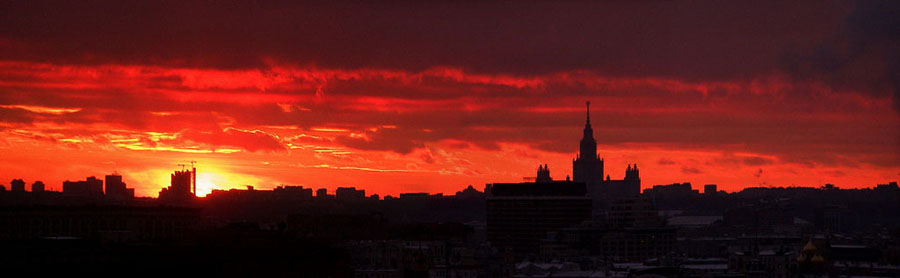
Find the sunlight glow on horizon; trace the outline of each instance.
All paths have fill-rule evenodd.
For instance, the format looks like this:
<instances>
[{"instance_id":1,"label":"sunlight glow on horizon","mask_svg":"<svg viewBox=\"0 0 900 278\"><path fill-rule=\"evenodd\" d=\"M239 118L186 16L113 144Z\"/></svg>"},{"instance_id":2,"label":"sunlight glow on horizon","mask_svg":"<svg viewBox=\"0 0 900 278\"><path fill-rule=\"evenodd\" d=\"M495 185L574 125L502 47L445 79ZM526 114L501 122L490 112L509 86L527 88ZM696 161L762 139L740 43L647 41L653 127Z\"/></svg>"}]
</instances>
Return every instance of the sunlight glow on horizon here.
<instances>
[{"instance_id":1,"label":"sunlight glow on horizon","mask_svg":"<svg viewBox=\"0 0 900 278\"><path fill-rule=\"evenodd\" d=\"M217 189L216 184L222 184L227 180L221 175L216 173L208 172L198 172L196 179L196 194L198 197L202 197L212 192L212 190Z\"/></svg>"},{"instance_id":2,"label":"sunlight glow on horizon","mask_svg":"<svg viewBox=\"0 0 900 278\"><path fill-rule=\"evenodd\" d=\"M348 69L336 70L302 66L274 67L263 71L268 75L289 77L293 82L253 83L258 73L198 68L187 73L178 67L135 65L104 66L0 62L0 70L31 78L15 87L0 84L0 89L35 91L0 100L0 167L0 183L16 178L45 181L49 188L58 188L62 182L119 171L137 196L156 197L161 188L168 187L177 163L198 160L197 196L249 185L262 190L285 184L328 189L351 186L382 195L406 192L453 193L471 184L479 188L485 183L518 181L533 174L535 165L550 164L553 178L563 180L570 172L584 120L581 103L590 98L599 155L607 159L606 172L618 180L627 164L641 164L643 187L689 181L698 186L715 182L721 190L736 191L749 186L816 186L829 182L845 188L867 187L897 179L897 116L885 99L824 88L818 83L794 83L763 75L756 81L679 80L656 77L629 78L577 71L532 76L509 84L502 74L477 74L463 71ZM809 99L793 92L813 89L822 93L807 105L785 105ZM517 86L521 80L547 86ZM101 89L117 90L122 94L107 94ZM836 107L825 113L816 107ZM506 94L511 91L522 92L521 97ZM585 94L558 93L585 90ZM226 82L237 75L239 83Z\"/></svg>"},{"instance_id":3,"label":"sunlight glow on horizon","mask_svg":"<svg viewBox=\"0 0 900 278\"><path fill-rule=\"evenodd\" d=\"M223 167L212 165L197 165L196 190L196 196L200 197L204 197L215 190L244 189L248 186L260 187L262 180L258 178L248 175L236 174L229 171ZM127 182L130 180L142 187L136 195L140 197L157 197L159 190L170 186L171 180L171 174L180 168L162 168L145 171L131 175L124 173L123 176ZM144 184L140 181L148 178L153 181L149 184ZM133 187L133 183L129 183L129 187Z\"/></svg>"}]
</instances>

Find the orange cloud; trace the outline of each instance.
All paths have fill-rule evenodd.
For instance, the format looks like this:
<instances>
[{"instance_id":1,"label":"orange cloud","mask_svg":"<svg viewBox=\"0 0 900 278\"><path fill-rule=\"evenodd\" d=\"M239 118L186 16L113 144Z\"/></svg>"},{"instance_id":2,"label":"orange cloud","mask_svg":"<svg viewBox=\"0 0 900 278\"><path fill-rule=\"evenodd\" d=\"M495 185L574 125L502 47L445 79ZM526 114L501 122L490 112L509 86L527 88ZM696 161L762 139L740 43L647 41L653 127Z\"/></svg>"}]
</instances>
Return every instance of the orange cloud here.
<instances>
[{"instance_id":1,"label":"orange cloud","mask_svg":"<svg viewBox=\"0 0 900 278\"><path fill-rule=\"evenodd\" d=\"M290 183L317 187L356 186L387 195L407 191L454 192L465 185L518 180L532 175L534 164L550 163L554 178L563 179L568 173L584 119L583 100L593 100L592 118L601 154L614 178L629 163L640 163L645 186L675 182L716 183L728 191L755 185L816 185L820 179L846 187L869 186L895 178L894 168L900 166L898 121L887 97L850 90L838 90L813 81L795 81L774 75L757 76L749 80L709 81L671 78L607 76L594 71L578 70L526 76L467 72L463 69L442 66L416 71L392 69L326 69L310 66L271 65L260 69L216 69L131 65L73 65L8 61L0 63L0 153L4 158L0 180L20 177L52 184L117 170L132 178L140 196L154 196L165 183L163 177L181 161L201 160L201 168L215 173L204 186L210 188L232 188L255 182L260 189ZM763 168L766 175L753 175Z\"/></svg>"}]
</instances>

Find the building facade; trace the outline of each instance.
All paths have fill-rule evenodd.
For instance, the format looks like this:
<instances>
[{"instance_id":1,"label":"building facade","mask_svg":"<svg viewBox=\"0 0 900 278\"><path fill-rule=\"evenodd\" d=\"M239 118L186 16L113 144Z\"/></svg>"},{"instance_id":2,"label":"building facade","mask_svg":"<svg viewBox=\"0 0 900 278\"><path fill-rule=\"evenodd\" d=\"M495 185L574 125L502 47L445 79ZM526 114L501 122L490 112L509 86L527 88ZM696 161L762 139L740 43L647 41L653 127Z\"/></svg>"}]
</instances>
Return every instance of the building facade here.
<instances>
[{"instance_id":1,"label":"building facade","mask_svg":"<svg viewBox=\"0 0 900 278\"><path fill-rule=\"evenodd\" d=\"M93 176L85 178L87 179L83 181L64 181L63 186L63 194L69 196L83 197L90 198L94 198L98 199L103 197L103 181Z\"/></svg>"},{"instance_id":2,"label":"building facade","mask_svg":"<svg viewBox=\"0 0 900 278\"><path fill-rule=\"evenodd\" d=\"M189 170L176 171L170 176L171 178L170 186L161 190L159 194L159 199L162 201L172 203L180 203L192 201L196 196L196 168L193 167Z\"/></svg>"},{"instance_id":3,"label":"building facade","mask_svg":"<svg viewBox=\"0 0 900 278\"><path fill-rule=\"evenodd\" d=\"M486 202L487 238L492 246L504 251L511 251L517 255L532 254L538 253L541 241L548 238L548 235L580 224L591 219L592 200L588 197L585 183L566 181L551 182L519 183L501 183L489 184L486 188L487 198ZM538 171L547 171L542 166Z\"/></svg>"},{"instance_id":4,"label":"building facade","mask_svg":"<svg viewBox=\"0 0 900 278\"><path fill-rule=\"evenodd\" d=\"M11 191L18 192L24 192L25 190L25 184L24 180L20 179L13 179L11 182Z\"/></svg>"}]
</instances>

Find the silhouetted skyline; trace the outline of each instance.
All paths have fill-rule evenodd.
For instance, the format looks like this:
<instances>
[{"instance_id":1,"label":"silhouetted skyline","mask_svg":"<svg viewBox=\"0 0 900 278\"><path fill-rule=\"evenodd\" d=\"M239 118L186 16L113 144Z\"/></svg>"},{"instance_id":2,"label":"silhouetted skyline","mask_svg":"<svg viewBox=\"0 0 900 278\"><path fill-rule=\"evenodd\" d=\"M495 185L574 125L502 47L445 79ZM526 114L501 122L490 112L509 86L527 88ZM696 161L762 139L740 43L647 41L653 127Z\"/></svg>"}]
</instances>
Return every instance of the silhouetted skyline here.
<instances>
[{"instance_id":1,"label":"silhouetted skyline","mask_svg":"<svg viewBox=\"0 0 900 278\"><path fill-rule=\"evenodd\" d=\"M202 196L217 188L272 188L285 183L320 188L355 186L386 196L407 192L451 193L461 185L516 181L532 176L534 165L550 164L559 178L573 174L567 166L577 154L584 114L581 104L591 100L593 136L613 179L635 164L640 165L642 186L688 181L734 192L753 185L862 187L897 179L900 162L900 95L897 85L898 4L894 1L825 2L671 2L637 1L573 3L534 2L406 3L262 3L231 1L215 3L82 3L7 1L0 5L0 164L0 181L40 180L57 191L64 180L119 171L126 174L136 196L156 196L178 164L198 160L197 193Z\"/></svg>"},{"instance_id":2,"label":"silhouetted skyline","mask_svg":"<svg viewBox=\"0 0 900 278\"><path fill-rule=\"evenodd\" d=\"M640 173L637 164L628 164L621 179L612 179L612 174L604 171L604 162L602 151L598 149L590 119L590 101L586 101L585 122L577 156L572 161L571 176L566 175L565 181L571 181L585 184L589 196L596 202L607 202L618 199L637 196L643 191L665 186L655 185L642 188ZM106 185L94 176L87 177L85 181L63 182L62 192L69 195L95 198L99 199L108 194L114 199L134 198L134 188L126 188L121 175L114 173L106 176ZM183 168L170 174L170 183L162 187L157 195L160 199L181 202L201 196L197 191L197 161L190 160L190 169L185 169L188 164L176 164ZM316 195L326 196L330 191L339 196L343 190L345 195L354 195L361 199L366 198L364 189L356 190L356 187L364 188L369 186L364 180L351 187L343 186L319 188ZM544 183L553 181L548 164L543 165L539 165L535 181ZM10 191L25 191L25 180L15 179L10 182ZM35 181L31 191L46 191L42 181ZM225 186L204 181L211 192L219 190ZM718 184L707 184L706 189L718 190ZM245 184L246 188L255 188L259 184ZM762 173L762 169L755 175L759 177ZM690 186L690 182L686 182L682 185ZM860 188L868 188L864 186L856 186ZM765 184L759 186L771 186ZM401 195L408 192L400 192Z\"/></svg>"}]
</instances>

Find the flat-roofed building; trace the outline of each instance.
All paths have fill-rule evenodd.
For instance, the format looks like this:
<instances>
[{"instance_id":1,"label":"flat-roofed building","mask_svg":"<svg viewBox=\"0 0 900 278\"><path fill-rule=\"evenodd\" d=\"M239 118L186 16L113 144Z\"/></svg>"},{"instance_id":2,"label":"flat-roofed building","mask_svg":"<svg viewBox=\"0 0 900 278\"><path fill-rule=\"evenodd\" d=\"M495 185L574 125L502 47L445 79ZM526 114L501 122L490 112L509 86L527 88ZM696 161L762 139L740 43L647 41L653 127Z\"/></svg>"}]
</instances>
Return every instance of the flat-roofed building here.
<instances>
[{"instance_id":1,"label":"flat-roofed building","mask_svg":"<svg viewBox=\"0 0 900 278\"><path fill-rule=\"evenodd\" d=\"M63 186L63 192L65 195L90 198L96 198L98 199L103 197L103 181L93 176L87 178L83 181L64 181Z\"/></svg>"},{"instance_id":2,"label":"flat-roofed building","mask_svg":"<svg viewBox=\"0 0 900 278\"><path fill-rule=\"evenodd\" d=\"M538 253L540 246L540 241L547 238L547 234L580 224L591 219L592 201L587 194L586 184L579 182L555 182L551 181L536 183L500 183L490 184L486 187L487 199L487 237L491 245L502 250L509 248L517 254L529 254Z\"/></svg>"}]
</instances>

